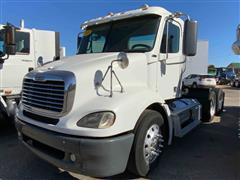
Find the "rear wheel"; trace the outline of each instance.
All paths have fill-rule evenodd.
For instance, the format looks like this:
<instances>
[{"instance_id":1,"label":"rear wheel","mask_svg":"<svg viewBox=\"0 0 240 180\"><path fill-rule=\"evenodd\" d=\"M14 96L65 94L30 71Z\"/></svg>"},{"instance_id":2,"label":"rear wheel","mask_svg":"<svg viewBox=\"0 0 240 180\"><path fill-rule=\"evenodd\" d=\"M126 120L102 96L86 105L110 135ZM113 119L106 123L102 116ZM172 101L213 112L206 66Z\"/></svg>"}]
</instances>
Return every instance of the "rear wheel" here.
<instances>
[{"instance_id":1,"label":"rear wheel","mask_svg":"<svg viewBox=\"0 0 240 180\"><path fill-rule=\"evenodd\" d=\"M7 112L6 112L4 107L1 103L0 101L0 123L4 123L9 122L6 120L8 120L7 116L8 118Z\"/></svg>"},{"instance_id":2,"label":"rear wheel","mask_svg":"<svg viewBox=\"0 0 240 180\"><path fill-rule=\"evenodd\" d=\"M208 100L203 102L202 107L202 121L207 122L213 121L211 120L213 119L216 112L216 94L213 90L212 92L211 90L210 95Z\"/></svg>"},{"instance_id":3,"label":"rear wheel","mask_svg":"<svg viewBox=\"0 0 240 180\"><path fill-rule=\"evenodd\" d=\"M240 83L239 85L239 81L236 81L235 83L235 87L239 87Z\"/></svg>"},{"instance_id":4,"label":"rear wheel","mask_svg":"<svg viewBox=\"0 0 240 180\"><path fill-rule=\"evenodd\" d=\"M221 89L217 89L216 92L217 93L216 96L216 114L218 115L222 113L220 112L222 112L224 108L224 104L225 94Z\"/></svg>"},{"instance_id":5,"label":"rear wheel","mask_svg":"<svg viewBox=\"0 0 240 180\"><path fill-rule=\"evenodd\" d=\"M128 168L129 171L139 176L146 176L151 168L157 161L163 150L164 136L165 132L164 125L164 121L160 113L157 112L152 110L146 110L141 116L139 120L139 124L134 131L135 131L135 137L133 145L129 159Z\"/></svg>"}]
</instances>

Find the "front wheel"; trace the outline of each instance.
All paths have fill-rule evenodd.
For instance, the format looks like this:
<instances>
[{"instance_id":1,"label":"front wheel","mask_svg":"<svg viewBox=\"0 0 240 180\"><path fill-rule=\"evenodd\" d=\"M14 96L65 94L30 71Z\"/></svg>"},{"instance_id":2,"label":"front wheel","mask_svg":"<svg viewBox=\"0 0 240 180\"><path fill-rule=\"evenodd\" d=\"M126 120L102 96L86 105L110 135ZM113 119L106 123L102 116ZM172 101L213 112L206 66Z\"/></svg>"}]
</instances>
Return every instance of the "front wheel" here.
<instances>
[{"instance_id":1,"label":"front wheel","mask_svg":"<svg viewBox=\"0 0 240 180\"><path fill-rule=\"evenodd\" d=\"M135 137L133 145L129 159L128 170L133 173L139 176L146 176L151 168L157 161L160 155L162 154L163 150L165 129L164 126L164 121L160 113L157 112L152 110L146 110L141 116L139 120L140 124L136 127L135 132Z\"/></svg>"}]
</instances>

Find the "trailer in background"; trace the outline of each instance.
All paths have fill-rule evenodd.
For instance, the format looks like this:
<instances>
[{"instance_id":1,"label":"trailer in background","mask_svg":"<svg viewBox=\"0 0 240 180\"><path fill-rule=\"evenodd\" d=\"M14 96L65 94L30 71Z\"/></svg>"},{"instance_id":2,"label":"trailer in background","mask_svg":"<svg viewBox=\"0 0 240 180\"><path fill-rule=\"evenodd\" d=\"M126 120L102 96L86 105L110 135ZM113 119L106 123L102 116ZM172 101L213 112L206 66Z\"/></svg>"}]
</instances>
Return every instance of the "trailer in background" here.
<instances>
[{"instance_id":1,"label":"trailer in background","mask_svg":"<svg viewBox=\"0 0 240 180\"><path fill-rule=\"evenodd\" d=\"M204 40L199 40L197 43L197 54L195 56L189 57L186 63L186 69L183 75L183 79L184 78L191 74L208 74L208 41Z\"/></svg>"}]
</instances>

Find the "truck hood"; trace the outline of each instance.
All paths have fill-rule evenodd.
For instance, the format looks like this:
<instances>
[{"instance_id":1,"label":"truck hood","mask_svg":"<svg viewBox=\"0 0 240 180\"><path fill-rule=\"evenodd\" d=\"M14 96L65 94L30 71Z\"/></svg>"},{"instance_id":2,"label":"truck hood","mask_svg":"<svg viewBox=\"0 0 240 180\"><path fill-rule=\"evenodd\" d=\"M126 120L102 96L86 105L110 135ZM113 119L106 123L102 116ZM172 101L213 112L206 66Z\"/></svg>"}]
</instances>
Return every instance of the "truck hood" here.
<instances>
[{"instance_id":1,"label":"truck hood","mask_svg":"<svg viewBox=\"0 0 240 180\"><path fill-rule=\"evenodd\" d=\"M76 82L83 84L87 86L90 82L92 87L94 79L96 79L96 74L100 74L104 75L112 61L117 59L119 53L103 53L85 54L77 55L65 58L64 59L47 64L35 70L36 72L41 71L39 72L55 71L59 70L64 71L68 71L73 72L76 78ZM125 84L125 86L133 86L141 84L146 84L147 72L147 59L146 54L142 53L128 53L127 56L129 60L129 66L125 69L121 69L116 61L113 65L113 69L117 75L120 80L122 84ZM107 87L109 85L110 77L110 72L108 72L106 78L104 82ZM119 85L114 79L113 87Z\"/></svg>"},{"instance_id":2,"label":"truck hood","mask_svg":"<svg viewBox=\"0 0 240 180\"><path fill-rule=\"evenodd\" d=\"M93 90L95 90L94 83L96 79L100 79L99 74L103 77L112 61L117 59L118 53L96 53L94 54L83 54L65 58L64 59L47 64L35 70L35 72L40 72L57 71L59 70L64 71L68 71L73 72L76 78L77 88L81 87L80 91L86 91L90 93ZM121 69L116 61L113 65L113 69L117 75L118 78L125 87L130 86L139 86L146 85L147 79L147 56L143 53L128 53L127 56L129 60L129 66L125 69ZM109 89L110 83L110 74L109 70L103 83L107 89ZM119 83L117 82L115 77L113 77L113 88L116 87L119 89Z\"/></svg>"},{"instance_id":3,"label":"truck hood","mask_svg":"<svg viewBox=\"0 0 240 180\"><path fill-rule=\"evenodd\" d=\"M84 54L67 57L60 60L49 63L37 69L38 70L62 70L73 71L79 69L85 68L87 66L98 65L103 63L103 64L111 62L113 60L117 59L117 57L118 53L94 53L90 54Z\"/></svg>"}]
</instances>

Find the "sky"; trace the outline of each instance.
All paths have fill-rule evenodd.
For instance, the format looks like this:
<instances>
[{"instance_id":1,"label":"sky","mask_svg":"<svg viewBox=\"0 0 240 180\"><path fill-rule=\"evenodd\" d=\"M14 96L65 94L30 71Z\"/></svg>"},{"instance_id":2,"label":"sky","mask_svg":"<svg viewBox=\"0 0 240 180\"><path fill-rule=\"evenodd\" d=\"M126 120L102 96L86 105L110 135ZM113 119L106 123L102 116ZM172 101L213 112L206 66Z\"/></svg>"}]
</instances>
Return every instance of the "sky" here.
<instances>
[{"instance_id":1,"label":"sky","mask_svg":"<svg viewBox=\"0 0 240 180\"><path fill-rule=\"evenodd\" d=\"M189 14L193 19L197 20L199 24L198 37L201 40L207 40L209 43L209 64L213 64L218 67L222 66L226 66L232 62L240 62L240 56L234 55L231 49L231 45L236 39L236 29L238 24L240 24L240 0L157 0L78 0L9 0L0 0L0 25L9 22L17 26L19 26L20 19L25 19L25 28L33 28L47 30L51 30L60 32L61 38L61 46L65 46L66 48L67 55L74 55L76 52L76 40L77 34L81 31L80 24L86 20L106 15L110 12L120 12L139 8L142 4L147 4L151 6L161 6L172 12L179 11Z\"/></svg>"}]
</instances>

